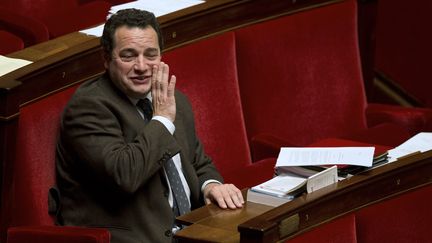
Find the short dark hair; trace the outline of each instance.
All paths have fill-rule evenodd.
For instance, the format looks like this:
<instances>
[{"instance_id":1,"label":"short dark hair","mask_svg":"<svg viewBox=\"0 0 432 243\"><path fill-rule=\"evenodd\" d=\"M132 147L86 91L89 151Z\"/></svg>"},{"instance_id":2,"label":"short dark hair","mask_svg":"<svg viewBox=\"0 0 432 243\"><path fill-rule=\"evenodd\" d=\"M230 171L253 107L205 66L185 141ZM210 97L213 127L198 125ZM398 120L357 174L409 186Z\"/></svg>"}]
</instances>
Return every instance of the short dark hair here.
<instances>
[{"instance_id":1,"label":"short dark hair","mask_svg":"<svg viewBox=\"0 0 432 243\"><path fill-rule=\"evenodd\" d=\"M105 24L102 36L100 40L105 54L110 56L114 47L114 35L117 28L124 26L130 27L147 28L148 26L152 27L155 31L157 33L160 51L162 52L163 46L163 40L160 29L159 25L154 14L148 11L131 8L132 9L126 9L120 10L114 14L110 16L110 17Z\"/></svg>"}]
</instances>

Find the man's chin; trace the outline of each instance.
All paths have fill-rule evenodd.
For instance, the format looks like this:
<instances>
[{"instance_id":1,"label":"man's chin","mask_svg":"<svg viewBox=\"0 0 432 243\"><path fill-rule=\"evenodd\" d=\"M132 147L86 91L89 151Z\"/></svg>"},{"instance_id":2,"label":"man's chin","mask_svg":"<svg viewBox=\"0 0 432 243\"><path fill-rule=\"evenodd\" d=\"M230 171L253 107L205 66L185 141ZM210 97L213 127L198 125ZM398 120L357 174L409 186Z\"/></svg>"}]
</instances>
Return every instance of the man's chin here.
<instances>
[{"instance_id":1,"label":"man's chin","mask_svg":"<svg viewBox=\"0 0 432 243\"><path fill-rule=\"evenodd\" d=\"M136 89L131 91L131 95L129 96L132 96L134 98L142 98L146 97L148 93L149 93L151 89L149 88L145 88L147 89Z\"/></svg>"}]
</instances>

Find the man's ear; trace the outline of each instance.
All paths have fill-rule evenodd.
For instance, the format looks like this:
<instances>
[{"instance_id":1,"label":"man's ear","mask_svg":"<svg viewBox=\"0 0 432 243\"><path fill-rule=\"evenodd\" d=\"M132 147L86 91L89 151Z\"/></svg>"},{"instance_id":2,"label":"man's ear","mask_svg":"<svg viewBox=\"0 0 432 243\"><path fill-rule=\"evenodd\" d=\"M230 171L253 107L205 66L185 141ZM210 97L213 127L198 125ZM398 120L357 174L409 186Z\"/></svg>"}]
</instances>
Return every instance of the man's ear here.
<instances>
[{"instance_id":1,"label":"man's ear","mask_svg":"<svg viewBox=\"0 0 432 243\"><path fill-rule=\"evenodd\" d=\"M111 60L111 55L107 54L109 53L104 52L103 57L104 61L104 65L105 69L108 69L109 63Z\"/></svg>"}]
</instances>

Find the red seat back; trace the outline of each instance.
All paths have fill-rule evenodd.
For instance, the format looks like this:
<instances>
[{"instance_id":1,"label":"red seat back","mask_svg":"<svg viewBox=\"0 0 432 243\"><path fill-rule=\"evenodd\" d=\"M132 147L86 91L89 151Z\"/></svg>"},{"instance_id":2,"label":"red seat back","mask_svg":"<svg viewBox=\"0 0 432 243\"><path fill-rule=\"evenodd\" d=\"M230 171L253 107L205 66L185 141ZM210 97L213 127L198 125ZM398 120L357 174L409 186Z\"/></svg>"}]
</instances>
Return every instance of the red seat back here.
<instances>
[{"instance_id":1,"label":"red seat back","mask_svg":"<svg viewBox=\"0 0 432 243\"><path fill-rule=\"evenodd\" d=\"M304 146L317 140L329 137L338 137L358 131L366 128L365 115L365 108L366 102L361 71L356 28L356 1L345 1L309 10L240 29L235 32L236 38L239 77L241 94L249 139L258 134L265 133L277 135L298 146Z\"/></svg>"},{"instance_id":2,"label":"red seat back","mask_svg":"<svg viewBox=\"0 0 432 243\"><path fill-rule=\"evenodd\" d=\"M53 225L53 220L48 213L48 191L55 183L55 151L58 131L60 123L60 117L64 107L76 88L75 86L65 90L24 106L20 110L16 142L16 157L15 162L12 166L12 186L10 195L13 196L8 200L10 211L2 212L7 214L11 221L10 226L29 225Z\"/></svg>"},{"instance_id":3,"label":"red seat back","mask_svg":"<svg viewBox=\"0 0 432 243\"><path fill-rule=\"evenodd\" d=\"M2 43L0 46L0 55L4 55L20 50L24 48L24 43L21 38L20 38L12 33L0 29L0 39Z\"/></svg>"},{"instance_id":4,"label":"red seat back","mask_svg":"<svg viewBox=\"0 0 432 243\"><path fill-rule=\"evenodd\" d=\"M251 163L251 159L245 130L237 77L234 34L229 32L213 38L197 42L187 46L165 53L162 59L170 65L170 70L177 78L177 88L185 93L191 101L194 110L196 123L196 130L204 145L205 150L213 159L221 173L242 168Z\"/></svg>"},{"instance_id":5,"label":"red seat back","mask_svg":"<svg viewBox=\"0 0 432 243\"><path fill-rule=\"evenodd\" d=\"M47 28L49 32L50 38L56 37L104 23L111 5L111 3L101 0L97 0L86 3L80 4L78 0L63 0L60 2L56 0L41 0L37 1L25 0L2 0L0 3L0 7L3 7L13 12L24 16L28 16L42 22Z\"/></svg>"}]
</instances>

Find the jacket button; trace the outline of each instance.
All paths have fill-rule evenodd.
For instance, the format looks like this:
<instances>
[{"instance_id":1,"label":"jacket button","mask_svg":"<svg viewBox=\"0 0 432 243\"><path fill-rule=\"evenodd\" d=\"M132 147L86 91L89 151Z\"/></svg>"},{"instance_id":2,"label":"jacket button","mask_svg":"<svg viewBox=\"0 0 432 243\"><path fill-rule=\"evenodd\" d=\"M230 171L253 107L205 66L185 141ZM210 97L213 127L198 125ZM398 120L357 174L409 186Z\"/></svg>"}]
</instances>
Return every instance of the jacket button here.
<instances>
[{"instance_id":1,"label":"jacket button","mask_svg":"<svg viewBox=\"0 0 432 243\"><path fill-rule=\"evenodd\" d=\"M172 237L172 230L166 230L165 232L165 236L170 237Z\"/></svg>"}]
</instances>

